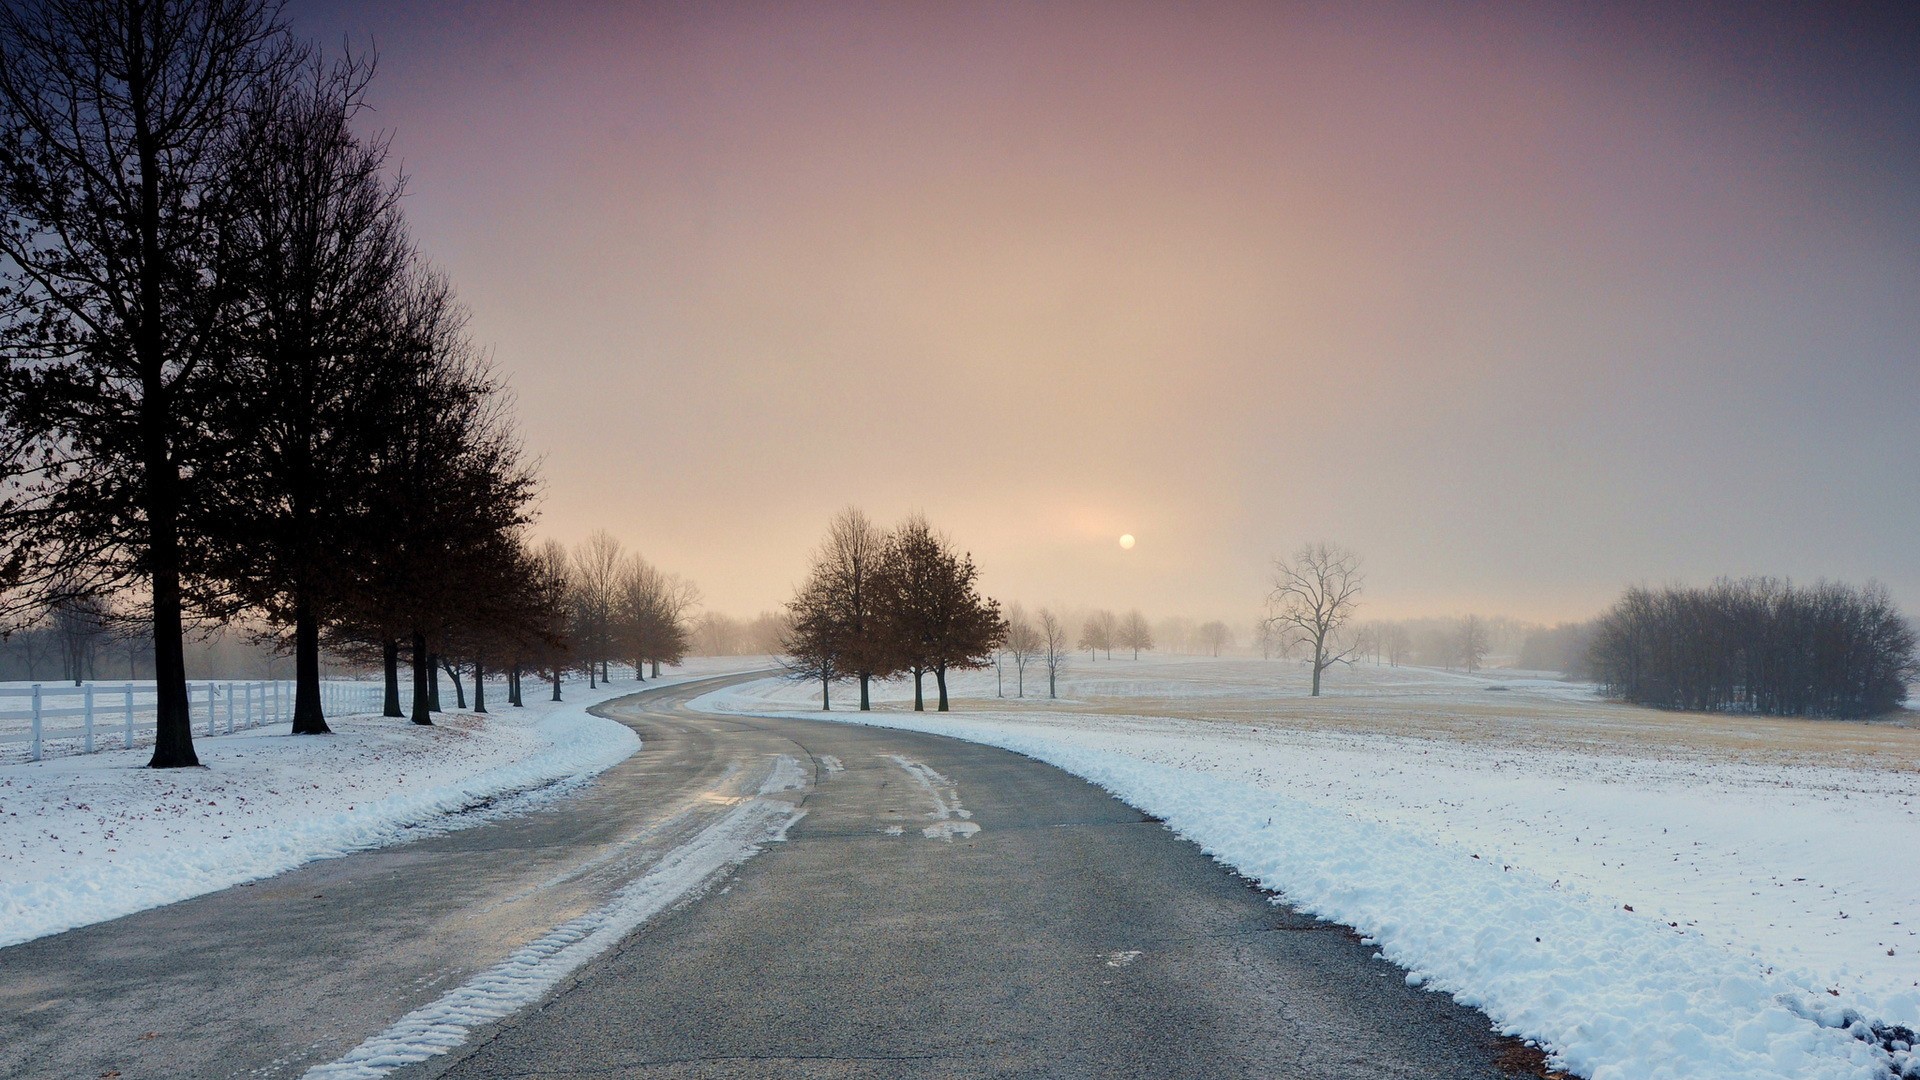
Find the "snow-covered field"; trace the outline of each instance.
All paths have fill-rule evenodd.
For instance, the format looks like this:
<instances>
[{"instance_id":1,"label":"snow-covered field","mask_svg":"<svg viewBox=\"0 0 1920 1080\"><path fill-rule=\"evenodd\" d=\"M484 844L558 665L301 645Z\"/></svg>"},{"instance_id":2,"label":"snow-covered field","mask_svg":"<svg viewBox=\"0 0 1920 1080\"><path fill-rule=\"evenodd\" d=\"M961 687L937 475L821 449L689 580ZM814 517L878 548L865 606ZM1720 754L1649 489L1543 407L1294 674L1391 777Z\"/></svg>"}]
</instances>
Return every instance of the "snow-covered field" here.
<instances>
[{"instance_id":1,"label":"snow-covered field","mask_svg":"<svg viewBox=\"0 0 1920 1080\"><path fill-rule=\"evenodd\" d=\"M490 686L490 714L448 711L431 728L379 717L329 717L333 736L293 737L281 725L195 741L204 769L149 771L144 749L0 766L0 947L280 873L309 861L412 839L438 829L461 827L551 797L632 755L640 741L626 726L587 714L587 707L642 687L622 679L589 691L584 680L566 685L563 705L552 704L542 684L527 680L527 708L509 709L499 688ZM645 684L650 687L765 666L755 658L696 660Z\"/></svg>"},{"instance_id":2,"label":"snow-covered field","mask_svg":"<svg viewBox=\"0 0 1920 1080\"><path fill-rule=\"evenodd\" d=\"M1053 703L1044 700L1045 676L1028 670L1029 699L996 698L992 671L960 678L955 714L910 713L911 686L880 687L880 712L834 714L834 718L952 735L1021 751L1097 782L1307 911L1356 927L1420 983L1486 1010L1505 1031L1543 1043L1558 1067L1601 1080L1668 1077L1881 1077L1918 1066L1894 1026L1920 1029L1920 731L1903 722L1870 724L1678 715L1601 703L1589 688L1533 678L1367 667L1330 671L1328 697L1306 698L1304 669L1290 662L1165 659L1087 663L1082 653ZM818 686L771 680L701 697L697 707L818 717Z\"/></svg>"}]
</instances>

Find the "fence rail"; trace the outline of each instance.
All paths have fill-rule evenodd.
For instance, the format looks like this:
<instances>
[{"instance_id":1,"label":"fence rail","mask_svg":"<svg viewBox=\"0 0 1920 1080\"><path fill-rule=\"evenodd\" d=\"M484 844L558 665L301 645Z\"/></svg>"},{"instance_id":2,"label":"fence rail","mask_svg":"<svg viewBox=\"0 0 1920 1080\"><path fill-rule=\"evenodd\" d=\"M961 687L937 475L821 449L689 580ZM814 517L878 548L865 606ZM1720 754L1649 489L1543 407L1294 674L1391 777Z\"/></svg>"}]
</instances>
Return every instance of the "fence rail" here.
<instances>
[{"instance_id":1,"label":"fence rail","mask_svg":"<svg viewBox=\"0 0 1920 1080\"><path fill-rule=\"evenodd\" d=\"M129 749L150 738L157 707L157 692L151 683L85 683L79 686L37 683L25 686L0 686L0 746L26 746L28 760L41 761L48 751L89 754L108 749ZM291 720L294 688L292 681L204 681L188 683L189 708L195 733L213 736ZM321 683L323 712L333 716L381 711L383 692L382 684L332 681Z\"/></svg>"}]
</instances>

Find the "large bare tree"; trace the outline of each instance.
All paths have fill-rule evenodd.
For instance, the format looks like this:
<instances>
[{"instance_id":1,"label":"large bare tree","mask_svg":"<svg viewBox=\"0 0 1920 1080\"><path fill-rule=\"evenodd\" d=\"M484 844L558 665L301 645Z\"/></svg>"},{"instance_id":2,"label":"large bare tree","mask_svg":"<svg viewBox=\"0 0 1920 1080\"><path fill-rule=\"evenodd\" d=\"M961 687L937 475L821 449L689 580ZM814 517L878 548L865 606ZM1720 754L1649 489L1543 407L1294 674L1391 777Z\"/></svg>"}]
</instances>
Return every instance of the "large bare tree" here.
<instances>
[{"instance_id":1,"label":"large bare tree","mask_svg":"<svg viewBox=\"0 0 1920 1080\"><path fill-rule=\"evenodd\" d=\"M389 346L387 320L371 316L392 300L413 255L397 210L401 184L386 173L386 143L360 139L353 128L373 66L353 58L328 63L315 56L294 77L270 83L254 95L231 158L233 194L223 242L239 288L234 345L218 362L223 392L211 403L220 428L248 433L247 452L216 460L206 474L231 504L211 522L214 570L231 588L232 615L250 607L291 628L296 671L292 733L325 734L319 664L321 624L335 617L354 551L355 519L370 481L365 465L375 458L385 434L380 402L404 379L413 358Z\"/></svg>"},{"instance_id":2,"label":"large bare tree","mask_svg":"<svg viewBox=\"0 0 1920 1080\"><path fill-rule=\"evenodd\" d=\"M898 653L884 631L881 617L883 564L888 540L859 509L848 507L831 520L827 536L812 557L807 578L788 605L789 624L780 642L785 664L794 677L821 680L823 708L828 708L831 682L848 677L859 679L861 711L870 710L870 683L873 678L887 678L900 668Z\"/></svg>"},{"instance_id":3,"label":"large bare tree","mask_svg":"<svg viewBox=\"0 0 1920 1080\"><path fill-rule=\"evenodd\" d=\"M0 5L0 265L6 299L0 322L8 358L1 424L40 437L38 516L28 524L50 542L39 549L69 567L82 562L109 585L138 585L148 597L155 651L157 722L153 767L197 766L191 735L182 632L199 526L209 511L196 464L229 441L210 437L201 403L209 391L211 359L225 344L232 285L219 233L227 209L228 151L245 119L244 106L263 80L283 71L291 56L275 4L262 0L50 0Z\"/></svg>"},{"instance_id":4,"label":"large bare tree","mask_svg":"<svg viewBox=\"0 0 1920 1080\"><path fill-rule=\"evenodd\" d=\"M1272 621L1288 637L1312 648L1311 695L1320 695L1323 671L1334 664L1351 662L1353 645L1341 646L1337 636L1356 611L1363 583L1358 555L1350 550L1324 541L1303 545L1292 559L1276 559L1269 603Z\"/></svg>"}]
</instances>

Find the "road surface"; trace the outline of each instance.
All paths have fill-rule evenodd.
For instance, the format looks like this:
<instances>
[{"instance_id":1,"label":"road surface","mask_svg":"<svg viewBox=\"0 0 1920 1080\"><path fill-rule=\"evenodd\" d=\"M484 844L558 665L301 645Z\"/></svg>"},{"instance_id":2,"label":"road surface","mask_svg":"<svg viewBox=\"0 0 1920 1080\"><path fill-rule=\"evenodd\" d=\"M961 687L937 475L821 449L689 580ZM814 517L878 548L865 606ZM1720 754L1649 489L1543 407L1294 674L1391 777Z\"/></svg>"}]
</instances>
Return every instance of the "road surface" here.
<instances>
[{"instance_id":1,"label":"road surface","mask_svg":"<svg viewBox=\"0 0 1920 1080\"><path fill-rule=\"evenodd\" d=\"M400 1018L456 997L532 940L611 905L749 803L789 812L784 837L576 968L533 1007L475 1030L453 1052L393 1071L395 1078L1140 1076L1145 1077L1502 1077L1503 1045L1481 1014L1417 989L1348 933L1280 907L1160 825L1065 772L1007 752L927 735L830 723L692 714L683 705L721 680L648 692L601 708L641 733L644 749L577 794L528 815L317 864L261 882L0 951L0 1077L295 1077L361 1052Z\"/></svg>"}]
</instances>

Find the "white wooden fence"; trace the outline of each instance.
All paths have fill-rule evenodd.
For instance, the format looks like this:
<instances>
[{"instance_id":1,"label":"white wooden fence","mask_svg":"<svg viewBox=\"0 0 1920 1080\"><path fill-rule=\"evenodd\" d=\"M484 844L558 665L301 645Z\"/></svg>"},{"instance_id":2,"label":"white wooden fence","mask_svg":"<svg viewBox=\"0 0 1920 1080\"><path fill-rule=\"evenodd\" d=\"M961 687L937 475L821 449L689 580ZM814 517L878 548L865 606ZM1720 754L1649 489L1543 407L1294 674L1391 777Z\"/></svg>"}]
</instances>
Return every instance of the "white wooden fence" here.
<instances>
[{"instance_id":1,"label":"white wooden fence","mask_svg":"<svg viewBox=\"0 0 1920 1080\"><path fill-rule=\"evenodd\" d=\"M34 684L27 686L0 686L0 746L27 744L29 760L40 761L52 743L65 753L93 753L101 749L131 749L142 735L149 741L156 711L156 691L151 683ZM189 682L189 704L196 734L226 734L292 719L293 683L289 681ZM321 687L324 713L333 716L380 712L384 688L380 683L322 682Z\"/></svg>"}]
</instances>

